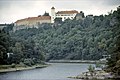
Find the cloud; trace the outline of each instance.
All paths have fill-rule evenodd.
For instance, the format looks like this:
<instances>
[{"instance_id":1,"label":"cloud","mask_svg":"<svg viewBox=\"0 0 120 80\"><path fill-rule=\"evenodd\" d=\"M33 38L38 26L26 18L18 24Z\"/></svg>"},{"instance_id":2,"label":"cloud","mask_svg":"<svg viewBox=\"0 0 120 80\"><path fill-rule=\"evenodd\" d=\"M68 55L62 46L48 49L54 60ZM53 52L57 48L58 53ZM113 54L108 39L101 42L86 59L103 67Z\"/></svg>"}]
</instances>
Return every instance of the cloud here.
<instances>
[{"instance_id":1,"label":"cloud","mask_svg":"<svg viewBox=\"0 0 120 80\"><path fill-rule=\"evenodd\" d=\"M107 14L110 10L115 9L116 9L118 2L120 2L119 0L113 0L115 1L111 0L73 0L75 1L71 0L60 0L62 1L55 0L46 1L48 2L46 3L50 5L48 6L55 6L56 8L56 10L68 10L75 9L79 11L83 11L86 15L91 14L98 15L103 14Z\"/></svg>"},{"instance_id":2,"label":"cloud","mask_svg":"<svg viewBox=\"0 0 120 80\"><path fill-rule=\"evenodd\" d=\"M119 5L120 5L120 0L103 0L106 2L104 3L110 6Z\"/></svg>"},{"instance_id":3,"label":"cloud","mask_svg":"<svg viewBox=\"0 0 120 80\"><path fill-rule=\"evenodd\" d=\"M47 8L45 2L43 1L17 1L19 0L15 1L16 0L8 1L10 0L6 1L0 1L0 15L1 13L0 18L0 23L5 23L5 22L9 23L17 21L16 20L28 17L37 16L44 13L46 8Z\"/></svg>"},{"instance_id":4,"label":"cloud","mask_svg":"<svg viewBox=\"0 0 120 80\"><path fill-rule=\"evenodd\" d=\"M15 22L16 20L28 17L37 16L41 14L41 15L46 11L50 13L50 9L53 5L56 9L56 11L63 10L71 10L75 9L73 10L83 11L86 15L89 14L99 15L102 14L107 14L108 11L116 9L116 7L120 4L120 0L0 0L0 23L6 23Z\"/></svg>"}]
</instances>

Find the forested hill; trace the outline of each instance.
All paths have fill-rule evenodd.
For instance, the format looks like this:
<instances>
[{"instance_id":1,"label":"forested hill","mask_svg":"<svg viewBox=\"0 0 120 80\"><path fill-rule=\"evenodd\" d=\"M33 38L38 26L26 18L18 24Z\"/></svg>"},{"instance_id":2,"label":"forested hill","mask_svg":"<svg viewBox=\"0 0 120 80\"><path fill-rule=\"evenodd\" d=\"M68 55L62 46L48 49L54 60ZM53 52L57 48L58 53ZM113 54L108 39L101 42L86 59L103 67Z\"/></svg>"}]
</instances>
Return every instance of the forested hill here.
<instances>
[{"instance_id":1,"label":"forested hill","mask_svg":"<svg viewBox=\"0 0 120 80\"><path fill-rule=\"evenodd\" d=\"M23 44L28 46L28 49L32 47L31 46L33 47L33 45L30 45L34 43L34 48L36 48L40 50L40 53L44 55L46 60L61 59L80 60L82 59L87 60L97 60L101 58L103 54L106 54L116 46L115 43L117 39L117 37L112 30L116 24L116 16L115 18L116 11L109 13L109 15L107 15L93 16L93 18L89 17L85 17L85 19L83 20L67 20L58 25L46 24L39 25L39 29L33 28L19 30L15 32L10 33L11 38L15 40L14 42L18 44ZM29 54L29 51L28 53L25 54Z\"/></svg>"}]
</instances>

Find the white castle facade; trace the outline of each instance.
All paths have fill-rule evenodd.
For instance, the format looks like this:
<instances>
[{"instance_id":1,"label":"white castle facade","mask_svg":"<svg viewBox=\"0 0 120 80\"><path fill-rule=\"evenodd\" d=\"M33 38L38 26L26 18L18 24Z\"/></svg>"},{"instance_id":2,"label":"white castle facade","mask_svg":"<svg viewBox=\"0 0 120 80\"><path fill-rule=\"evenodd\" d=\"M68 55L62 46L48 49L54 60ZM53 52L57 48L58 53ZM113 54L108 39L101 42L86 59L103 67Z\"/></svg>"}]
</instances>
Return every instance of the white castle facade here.
<instances>
[{"instance_id":1,"label":"white castle facade","mask_svg":"<svg viewBox=\"0 0 120 80\"><path fill-rule=\"evenodd\" d=\"M54 19L57 18L62 18L62 22L63 21L67 19L74 19L76 15L77 13L78 15L78 11L74 10L68 11L58 11L56 14L55 9L53 6L51 9L51 23L54 23Z\"/></svg>"}]
</instances>

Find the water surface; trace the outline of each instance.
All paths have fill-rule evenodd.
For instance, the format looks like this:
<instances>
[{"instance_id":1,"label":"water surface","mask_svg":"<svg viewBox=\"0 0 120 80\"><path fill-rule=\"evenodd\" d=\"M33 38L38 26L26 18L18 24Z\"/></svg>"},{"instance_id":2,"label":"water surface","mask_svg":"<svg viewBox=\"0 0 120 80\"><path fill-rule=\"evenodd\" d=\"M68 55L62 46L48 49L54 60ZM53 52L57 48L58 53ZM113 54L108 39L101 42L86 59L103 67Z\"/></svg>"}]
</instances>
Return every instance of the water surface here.
<instances>
[{"instance_id":1,"label":"water surface","mask_svg":"<svg viewBox=\"0 0 120 80\"><path fill-rule=\"evenodd\" d=\"M22 71L12 72L0 74L0 80L72 80L68 78L67 77L71 76L75 76L81 74L83 72L87 71L87 69L90 64L85 64L81 63L83 64L77 63L51 63L53 64L45 68L42 68L30 70Z\"/></svg>"}]
</instances>

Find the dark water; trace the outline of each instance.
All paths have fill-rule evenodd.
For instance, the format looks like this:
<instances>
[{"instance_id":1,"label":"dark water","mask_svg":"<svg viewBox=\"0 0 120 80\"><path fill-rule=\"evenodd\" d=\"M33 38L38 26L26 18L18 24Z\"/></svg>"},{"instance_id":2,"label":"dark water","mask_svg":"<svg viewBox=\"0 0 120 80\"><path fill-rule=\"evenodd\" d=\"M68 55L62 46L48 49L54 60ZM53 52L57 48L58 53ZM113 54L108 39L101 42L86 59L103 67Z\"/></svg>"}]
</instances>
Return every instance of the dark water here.
<instances>
[{"instance_id":1,"label":"dark water","mask_svg":"<svg viewBox=\"0 0 120 80\"><path fill-rule=\"evenodd\" d=\"M90 64L70 63L51 63L53 64L45 68L42 68L30 70L22 71L12 72L1 74L0 75L0 80L73 80L66 77L73 76L74 76L78 75L83 72L87 71L87 69Z\"/></svg>"}]
</instances>

